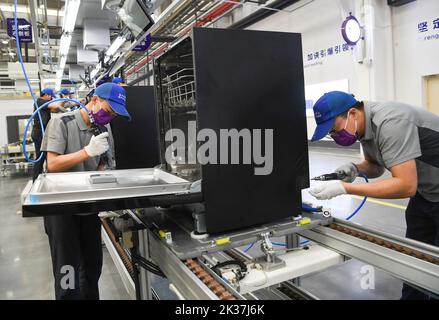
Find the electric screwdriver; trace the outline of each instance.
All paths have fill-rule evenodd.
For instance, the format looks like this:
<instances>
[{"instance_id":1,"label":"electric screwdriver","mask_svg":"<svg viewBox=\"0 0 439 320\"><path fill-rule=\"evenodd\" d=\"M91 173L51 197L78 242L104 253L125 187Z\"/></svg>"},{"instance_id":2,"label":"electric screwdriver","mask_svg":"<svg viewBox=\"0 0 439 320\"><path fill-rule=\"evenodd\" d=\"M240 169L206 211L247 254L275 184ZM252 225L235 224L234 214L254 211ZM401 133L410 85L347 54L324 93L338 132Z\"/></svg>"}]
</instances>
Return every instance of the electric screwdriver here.
<instances>
[{"instance_id":1,"label":"electric screwdriver","mask_svg":"<svg viewBox=\"0 0 439 320\"><path fill-rule=\"evenodd\" d=\"M94 121L93 117L90 115L89 114L90 124L91 122L90 131L94 136L97 136L102 133L104 132ZM108 155L108 151L101 155L101 160L103 164L107 167L110 167L109 157Z\"/></svg>"},{"instance_id":2,"label":"electric screwdriver","mask_svg":"<svg viewBox=\"0 0 439 320\"><path fill-rule=\"evenodd\" d=\"M347 175L343 172L338 172L340 173L335 172L333 173L325 174L312 178L311 180L318 181L322 181L339 180L343 180L346 176Z\"/></svg>"}]
</instances>

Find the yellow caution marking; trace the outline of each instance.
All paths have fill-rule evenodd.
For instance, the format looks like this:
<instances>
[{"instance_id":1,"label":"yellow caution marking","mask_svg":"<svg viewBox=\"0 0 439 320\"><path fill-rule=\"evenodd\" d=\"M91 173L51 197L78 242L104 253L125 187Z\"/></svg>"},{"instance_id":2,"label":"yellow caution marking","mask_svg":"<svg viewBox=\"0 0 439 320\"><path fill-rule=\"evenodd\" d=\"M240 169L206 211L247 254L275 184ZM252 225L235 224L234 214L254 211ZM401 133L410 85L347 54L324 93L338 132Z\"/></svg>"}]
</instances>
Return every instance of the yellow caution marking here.
<instances>
[{"instance_id":1,"label":"yellow caution marking","mask_svg":"<svg viewBox=\"0 0 439 320\"><path fill-rule=\"evenodd\" d=\"M405 206L392 203L380 200L369 198L368 197L367 202L368 202L385 206L399 209L404 210L406 210L407 207ZM364 197L353 195L351 195L351 197L359 200L363 200L364 198Z\"/></svg>"},{"instance_id":2,"label":"yellow caution marking","mask_svg":"<svg viewBox=\"0 0 439 320\"><path fill-rule=\"evenodd\" d=\"M230 243L230 237L226 237L226 238L217 239L215 240L215 244L218 246L226 245L226 244Z\"/></svg>"},{"instance_id":3,"label":"yellow caution marking","mask_svg":"<svg viewBox=\"0 0 439 320\"><path fill-rule=\"evenodd\" d=\"M311 223L311 219L309 218L304 218L299 221L299 225L306 225Z\"/></svg>"},{"instance_id":4,"label":"yellow caution marking","mask_svg":"<svg viewBox=\"0 0 439 320\"><path fill-rule=\"evenodd\" d=\"M165 238L166 236L166 231L162 230L159 230L159 235L161 238Z\"/></svg>"}]
</instances>

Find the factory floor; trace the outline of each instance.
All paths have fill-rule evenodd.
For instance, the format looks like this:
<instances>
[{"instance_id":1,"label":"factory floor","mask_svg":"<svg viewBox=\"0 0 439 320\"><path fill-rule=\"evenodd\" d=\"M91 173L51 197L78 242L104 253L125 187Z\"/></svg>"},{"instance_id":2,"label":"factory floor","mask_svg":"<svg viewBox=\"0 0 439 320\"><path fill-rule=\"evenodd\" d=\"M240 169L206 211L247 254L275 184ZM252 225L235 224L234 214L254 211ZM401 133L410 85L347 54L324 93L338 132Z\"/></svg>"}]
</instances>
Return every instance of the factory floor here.
<instances>
[{"instance_id":1,"label":"factory floor","mask_svg":"<svg viewBox=\"0 0 439 320\"><path fill-rule=\"evenodd\" d=\"M47 237L44 232L42 218L23 219L20 215L20 193L28 181L28 177L0 177L0 299L54 299L54 294L50 255ZM318 273L309 275L301 279L301 285L307 290L321 299L399 299L402 285L401 281L379 270L375 270L375 288L365 290L361 288L362 268L365 264L355 260L350 260L342 264ZM403 236L405 232L404 210L408 200L378 201L370 198L363 208L352 220L363 225L394 234ZM356 152L325 149L311 149L310 154L310 172L311 176L330 172L338 166L350 161L357 161L361 158ZM107 250L104 247L104 264L100 284L101 299L130 299ZM332 208L333 216L341 218L347 217L361 202L360 198L349 196L344 196L328 201L318 202L304 191L304 200ZM158 289L162 298L171 298L175 296L166 289L166 284L160 281ZM257 254L258 248L255 246L248 254Z\"/></svg>"}]
</instances>

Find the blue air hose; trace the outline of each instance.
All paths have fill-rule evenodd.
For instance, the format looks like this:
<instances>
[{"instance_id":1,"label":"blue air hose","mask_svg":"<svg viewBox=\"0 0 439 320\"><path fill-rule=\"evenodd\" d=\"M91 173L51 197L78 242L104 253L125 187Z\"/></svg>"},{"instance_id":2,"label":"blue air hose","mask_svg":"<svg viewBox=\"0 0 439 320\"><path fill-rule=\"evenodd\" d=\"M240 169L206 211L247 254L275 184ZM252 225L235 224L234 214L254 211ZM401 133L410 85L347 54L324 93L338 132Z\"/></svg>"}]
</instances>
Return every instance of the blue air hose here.
<instances>
[{"instance_id":1,"label":"blue air hose","mask_svg":"<svg viewBox=\"0 0 439 320\"><path fill-rule=\"evenodd\" d=\"M17 0L14 0L14 17L15 33L15 37L17 49L17 52L20 64L27 84L33 100L34 102L35 108L38 109L37 100L30 84L30 82L24 66L23 59L21 53L21 47L19 37L19 33L17 13ZM43 157L43 153L40 153L39 159L30 161L27 156L26 152L24 150L24 153L26 160L35 163L41 161ZM42 132L44 135L44 129L43 122L41 116L42 115L38 112L39 119L41 127ZM24 137L26 137L27 131L26 129Z\"/></svg>"},{"instance_id":2,"label":"blue air hose","mask_svg":"<svg viewBox=\"0 0 439 320\"><path fill-rule=\"evenodd\" d=\"M355 211L346 218L347 221L351 220L357 213L361 210L368 198L366 195L360 204ZM304 211L311 212L319 212L319 210L308 205L304 204L302 204L302 208ZM359 172L358 176L364 178L367 184L369 182L368 177L364 174ZM246 254L254 245L254 243L251 243L244 251ZM284 243L276 243L272 242L273 245L280 246L286 246L286 244ZM300 245L303 245L309 242L309 240L305 240L305 241L300 242Z\"/></svg>"},{"instance_id":3,"label":"blue air hose","mask_svg":"<svg viewBox=\"0 0 439 320\"><path fill-rule=\"evenodd\" d=\"M350 215L346 218L346 220L350 220L361 210L368 198L369 197L365 196L361 203L355 211ZM368 178L365 174L361 173L359 173L358 176L364 178L367 184L369 182Z\"/></svg>"},{"instance_id":4,"label":"blue air hose","mask_svg":"<svg viewBox=\"0 0 439 320\"><path fill-rule=\"evenodd\" d=\"M46 107L50 104L56 102L64 101L68 101L77 103L84 109L89 113L89 111L83 104L78 101L71 99L65 98L61 98L59 99L51 100L45 103L41 106L36 109L36 110L31 116L26 124L24 132L23 141L22 143L23 151L26 161L33 163L37 163L37 162L41 161L43 154L41 151L39 158L37 160L33 160L29 158L27 153L26 146L26 142L27 134L29 127L32 122L32 121L37 114L40 115L40 110ZM44 130L41 119L40 122L42 127L43 133L44 135Z\"/></svg>"},{"instance_id":5,"label":"blue air hose","mask_svg":"<svg viewBox=\"0 0 439 320\"><path fill-rule=\"evenodd\" d=\"M40 125L43 136L45 132L43 122L41 117L40 110L52 103L60 101L70 101L78 104L88 112L86 113L91 113L81 102L71 99L63 98L49 101L38 108L37 100L33 91L26 71L24 66L23 59L21 53L21 47L19 37L19 33L17 13L17 0L14 0L14 15L15 33L15 37L17 49L17 53L19 60L26 82L35 105L36 111L32 114L27 123L25 128L23 142L23 151L26 161L33 163L37 163L43 159L43 154L41 151L38 159L34 160L29 158L26 150L26 139L29 126L36 114L38 114Z\"/></svg>"}]
</instances>

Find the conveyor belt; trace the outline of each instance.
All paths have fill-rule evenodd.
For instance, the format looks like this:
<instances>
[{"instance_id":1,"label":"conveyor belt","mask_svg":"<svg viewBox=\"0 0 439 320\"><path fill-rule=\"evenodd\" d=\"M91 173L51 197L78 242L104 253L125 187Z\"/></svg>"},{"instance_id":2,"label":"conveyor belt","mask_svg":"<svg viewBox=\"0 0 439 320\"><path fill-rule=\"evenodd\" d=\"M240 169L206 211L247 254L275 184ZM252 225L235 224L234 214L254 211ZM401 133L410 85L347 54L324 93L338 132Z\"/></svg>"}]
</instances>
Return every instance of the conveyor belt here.
<instances>
[{"instance_id":1,"label":"conveyor belt","mask_svg":"<svg viewBox=\"0 0 439 320\"><path fill-rule=\"evenodd\" d=\"M387 248L395 251L403 253L408 255L434 264L439 265L439 258L433 256L429 254L424 253L418 250L384 239L374 235L365 233L338 223L331 223L328 227L334 230L336 230L355 237Z\"/></svg>"},{"instance_id":2,"label":"conveyor belt","mask_svg":"<svg viewBox=\"0 0 439 320\"><path fill-rule=\"evenodd\" d=\"M236 300L232 293L231 293L221 284L216 280L199 265L195 260L191 259L187 259L184 264L213 292L222 300Z\"/></svg>"},{"instance_id":3,"label":"conveyor belt","mask_svg":"<svg viewBox=\"0 0 439 320\"><path fill-rule=\"evenodd\" d=\"M113 245L116 249L124 265L128 271L133 280L134 278L134 268L130 258L129 257L121 245L116 239L115 235L109 223L107 218L103 218L105 219L102 219L102 225L110 238L111 241Z\"/></svg>"},{"instance_id":4,"label":"conveyor belt","mask_svg":"<svg viewBox=\"0 0 439 320\"><path fill-rule=\"evenodd\" d=\"M435 295L439 294L439 248L431 245L405 238L392 235L358 225L344 220L334 219L333 223L328 226L318 227L311 230L305 230L298 233L299 235L311 240L332 250L336 251L345 256L357 259L387 272L392 275Z\"/></svg>"}]
</instances>

